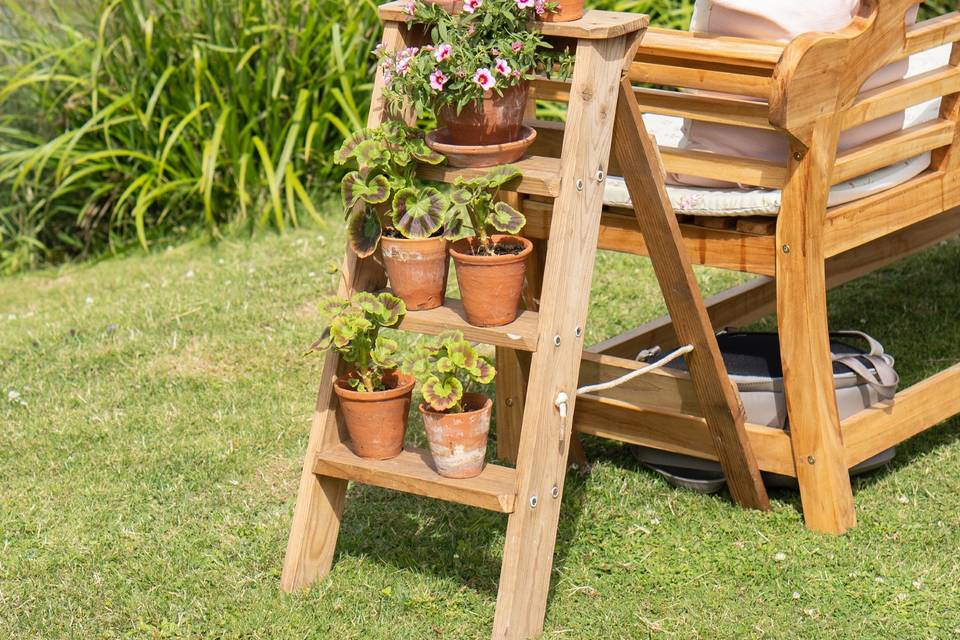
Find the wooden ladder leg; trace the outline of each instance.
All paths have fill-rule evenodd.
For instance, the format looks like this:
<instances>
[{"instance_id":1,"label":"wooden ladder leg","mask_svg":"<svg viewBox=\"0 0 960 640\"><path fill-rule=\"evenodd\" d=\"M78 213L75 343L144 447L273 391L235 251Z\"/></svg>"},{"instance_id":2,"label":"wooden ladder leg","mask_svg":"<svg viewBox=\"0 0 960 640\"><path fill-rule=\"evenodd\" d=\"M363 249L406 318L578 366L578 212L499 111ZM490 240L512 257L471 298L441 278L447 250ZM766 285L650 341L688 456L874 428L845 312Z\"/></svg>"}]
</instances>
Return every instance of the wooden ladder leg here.
<instances>
[{"instance_id":1,"label":"wooden ladder leg","mask_svg":"<svg viewBox=\"0 0 960 640\"><path fill-rule=\"evenodd\" d=\"M344 428L339 422L333 388L341 363L338 354L331 352L326 356L306 453L280 583L281 591L290 592L307 587L330 571L340 527L340 520L345 500L347 481L335 478L317 476L314 472L314 463L318 453L345 440ZM345 296L357 291L374 291L385 287L387 280L381 264L374 258L360 260L352 250L347 249L338 294ZM383 45L386 49L395 51L407 46L410 39L408 29L400 23L387 22L384 29ZM385 118L384 84L382 76L378 73L375 80L368 126L377 127ZM405 115L408 120L413 119L409 113Z\"/></svg>"},{"instance_id":2,"label":"wooden ladder leg","mask_svg":"<svg viewBox=\"0 0 960 640\"><path fill-rule=\"evenodd\" d=\"M647 132L629 78L621 81L614 151L622 169L644 239L679 341L693 346L694 350L688 357L690 374L732 496L740 505L763 510L769 509L769 500L746 432L744 410L738 394L728 376L665 186L658 151Z\"/></svg>"},{"instance_id":3,"label":"wooden ladder leg","mask_svg":"<svg viewBox=\"0 0 960 640\"><path fill-rule=\"evenodd\" d=\"M785 187L777 234L777 313L790 435L806 526L820 532L839 534L856 525L853 497L840 428L830 352L826 299L825 263L823 245L823 221L826 211L826 200L839 132L828 118L816 124L810 150L799 147L791 150L790 177Z\"/></svg>"},{"instance_id":4,"label":"wooden ladder leg","mask_svg":"<svg viewBox=\"0 0 960 640\"><path fill-rule=\"evenodd\" d=\"M583 340L601 216L605 176L609 160L618 83L626 56L630 56L639 37L634 34L607 40L579 41L561 163L561 192L554 205L555 217L551 231L540 306L538 349L533 356L517 466L518 488L516 510L509 516L493 633L495 639L523 639L541 633L546 609L570 440ZM561 392L567 395L567 418L562 420L555 402Z\"/></svg>"}]
</instances>

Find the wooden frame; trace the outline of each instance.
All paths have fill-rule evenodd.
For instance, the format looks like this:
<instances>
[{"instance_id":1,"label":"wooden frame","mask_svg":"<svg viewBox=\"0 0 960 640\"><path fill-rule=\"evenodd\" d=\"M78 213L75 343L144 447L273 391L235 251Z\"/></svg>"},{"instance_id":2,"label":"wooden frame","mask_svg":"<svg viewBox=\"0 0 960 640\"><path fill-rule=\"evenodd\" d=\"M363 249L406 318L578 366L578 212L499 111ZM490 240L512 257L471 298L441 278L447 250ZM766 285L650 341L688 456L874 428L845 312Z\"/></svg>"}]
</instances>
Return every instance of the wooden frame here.
<instances>
[{"instance_id":1,"label":"wooden frame","mask_svg":"<svg viewBox=\"0 0 960 640\"><path fill-rule=\"evenodd\" d=\"M479 478L452 482L436 475L425 452L409 449L391 462L364 461L350 452L331 391L340 363L334 354L325 360L281 581L285 592L305 587L331 570L348 480L505 513L509 519L492 637L529 638L542 631L568 459L581 456L575 433L585 433L720 461L735 501L759 509L769 508L760 470L798 478L807 527L837 534L856 524L848 468L960 411L960 364L897 394L896 399L840 422L835 399L826 317L826 289L960 232L960 152L955 152L960 118L960 53L945 68L862 95L858 87L878 67L926 48L960 40L960 15L953 14L907 29L902 16L916 0L866 0L863 15L838 34L806 35L786 45L652 30L643 42L648 18L637 14L591 11L579 22L542 24L543 33L575 43L576 61L571 82L536 81L534 96L569 102L567 127L534 122L542 132L533 156L518 163L524 174L505 195L528 214L527 234L535 241L522 315L508 327L481 329L468 325L456 300L435 311L409 313L401 328L427 333L457 326L471 339L495 345L501 376L497 383L498 453L515 466L489 465ZM777 310L791 431L747 424L738 393L726 373L713 328L754 319ZM608 249L650 256L672 319L660 319L585 351L582 340L597 249ZM671 209L663 180L668 169L783 188L783 206L775 224L702 225L682 223ZM659 148L643 127L643 111L778 132L789 140L790 155L779 164ZM888 192L828 210L827 193L835 182L929 149L935 153L931 170ZM841 130L934 97L945 96L939 120L836 155ZM641 367L633 359L640 347L689 344L688 376L657 372L610 391L579 395L577 389ZM693 262L759 274L761 278L704 301L692 272ZM385 275L376 260L360 260L348 249L341 293L382 288ZM384 46L394 51L410 43L401 2L383 5ZM606 175L623 174L635 211L603 207ZM757 100L636 88L638 81L733 93ZM448 182L477 171L423 166L420 177ZM382 79L377 76L369 124L383 120Z\"/></svg>"}]
</instances>

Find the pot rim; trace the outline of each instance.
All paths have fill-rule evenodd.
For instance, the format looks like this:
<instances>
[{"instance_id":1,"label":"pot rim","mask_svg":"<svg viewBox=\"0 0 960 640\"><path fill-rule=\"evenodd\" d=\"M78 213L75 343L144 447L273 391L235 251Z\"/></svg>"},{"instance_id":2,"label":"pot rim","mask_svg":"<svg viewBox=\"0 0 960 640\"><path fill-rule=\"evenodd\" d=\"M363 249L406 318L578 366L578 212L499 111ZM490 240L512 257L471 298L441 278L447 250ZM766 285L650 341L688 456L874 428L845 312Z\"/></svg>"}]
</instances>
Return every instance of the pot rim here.
<instances>
[{"instance_id":1,"label":"pot rim","mask_svg":"<svg viewBox=\"0 0 960 640\"><path fill-rule=\"evenodd\" d=\"M470 416L476 414L480 414L491 410L493 402L489 396L481 393L465 393L463 398L483 399L483 405L478 409L456 414L449 414L432 410L426 403L420 403L419 410L422 414L439 417L440 418L452 416Z\"/></svg>"},{"instance_id":2,"label":"pot rim","mask_svg":"<svg viewBox=\"0 0 960 640\"><path fill-rule=\"evenodd\" d=\"M444 155L456 154L471 155L477 155L511 151L515 151L521 149L525 150L535 142L538 136L537 130L529 125L520 125L520 138L508 142L484 145L459 145L446 142L448 130L447 126L436 129L426 134L425 142L429 148Z\"/></svg>"},{"instance_id":3,"label":"pot rim","mask_svg":"<svg viewBox=\"0 0 960 640\"><path fill-rule=\"evenodd\" d=\"M392 389L368 393L355 391L343 386L350 377L350 374L339 376L334 386L334 390L337 396L349 400L363 402L380 402L400 398L411 393L416 383L415 377L397 372L391 372L385 375L394 375L397 380L397 386Z\"/></svg>"},{"instance_id":4,"label":"pot rim","mask_svg":"<svg viewBox=\"0 0 960 640\"><path fill-rule=\"evenodd\" d=\"M522 236L499 234L494 234L490 236L497 243L507 240L517 240L524 248L519 254L502 256L478 256L463 252L461 248L465 245L470 245L473 238L465 238L451 244L450 252L456 262L473 265L490 265L511 264L525 260L532 253L533 244L530 240Z\"/></svg>"}]
</instances>

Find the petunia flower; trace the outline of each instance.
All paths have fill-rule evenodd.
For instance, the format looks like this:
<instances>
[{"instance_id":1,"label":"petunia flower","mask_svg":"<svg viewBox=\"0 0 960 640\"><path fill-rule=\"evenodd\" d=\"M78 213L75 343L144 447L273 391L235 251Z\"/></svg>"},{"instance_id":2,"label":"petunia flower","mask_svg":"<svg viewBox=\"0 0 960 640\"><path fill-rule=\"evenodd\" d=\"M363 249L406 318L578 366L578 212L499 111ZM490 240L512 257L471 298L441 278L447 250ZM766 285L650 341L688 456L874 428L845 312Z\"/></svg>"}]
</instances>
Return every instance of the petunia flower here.
<instances>
[{"instance_id":1,"label":"petunia flower","mask_svg":"<svg viewBox=\"0 0 960 640\"><path fill-rule=\"evenodd\" d=\"M463 5L463 10L468 13L473 13L482 6L483 0L464 0Z\"/></svg>"},{"instance_id":2,"label":"petunia flower","mask_svg":"<svg viewBox=\"0 0 960 640\"><path fill-rule=\"evenodd\" d=\"M535 0L516 0L518 8L523 9L527 9L535 7Z\"/></svg>"},{"instance_id":3,"label":"petunia flower","mask_svg":"<svg viewBox=\"0 0 960 640\"><path fill-rule=\"evenodd\" d=\"M512 69L507 61L501 58L497 58L495 62L495 68L498 73L504 76L508 76L512 73Z\"/></svg>"},{"instance_id":4,"label":"petunia flower","mask_svg":"<svg viewBox=\"0 0 960 640\"><path fill-rule=\"evenodd\" d=\"M474 74L473 81L486 91L492 89L496 86L496 81L490 70L485 68L480 68Z\"/></svg>"},{"instance_id":5,"label":"petunia flower","mask_svg":"<svg viewBox=\"0 0 960 640\"><path fill-rule=\"evenodd\" d=\"M448 78L441 70L437 69L430 76L430 84L432 88L436 91L441 91L444 89L444 85L448 82Z\"/></svg>"},{"instance_id":6,"label":"petunia flower","mask_svg":"<svg viewBox=\"0 0 960 640\"><path fill-rule=\"evenodd\" d=\"M453 53L453 49L452 45L444 43L437 46L434 55L437 62L442 62L449 57Z\"/></svg>"}]
</instances>

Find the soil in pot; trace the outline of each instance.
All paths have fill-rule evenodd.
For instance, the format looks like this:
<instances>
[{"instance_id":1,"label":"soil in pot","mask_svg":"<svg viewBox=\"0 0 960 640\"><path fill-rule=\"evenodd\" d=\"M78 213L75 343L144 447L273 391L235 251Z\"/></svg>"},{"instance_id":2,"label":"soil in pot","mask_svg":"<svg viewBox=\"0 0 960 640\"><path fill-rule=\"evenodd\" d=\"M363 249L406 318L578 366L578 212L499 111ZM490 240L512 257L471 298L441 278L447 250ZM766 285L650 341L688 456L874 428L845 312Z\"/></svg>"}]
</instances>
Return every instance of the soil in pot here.
<instances>
[{"instance_id":1,"label":"soil in pot","mask_svg":"<svg viewBox=\"0 0 960 640\"><path fill-rule=\"evenodd\" d=\"M548 12L540 16L539 19L546 22L567 22L581 19L584 15L585 11L584 6L584 0L559 0L558 12Z\"/></svg>"},{"instance_id":2,"label":"soil in pot","mask_svg":"<svg viewBox=\"0 0 960 640\"><path fill-rule=\"evenodd\" d=\"M415 378L394 372L386 374L383 379L388 390L370 393L356 392L349 384L349 375L339 378L334 388L350 438L350 447L358 457L385 460L398 456L402 452Z\"/></svg>"},{"instance_id":3,"label":"soil in pot","mask_svg":"<svg viewBox=\"0 0 960 640\"><path fill-rule=\"evenodd\" d=\"M483 471L492 409L492 400L480 394L466 393L462 401L465 412L453 414L433 412L426 404L421 404L419 408L422 416L430 450L437 472L444 477L460 479L475 477Z\"/></svg>"},{"instance_id":4,"label":"soil in pot","mask_svg":"<svg viewBox=\"0 0 960 640\"><path fill-rule=\"evenodd\" d=\"M520 139L529 91L529 83L523 80L519 84L504 90L502 97L493 90L488 91L481 103L468 103L458 114L455 107L445 107L438 112L439 126L447 128L448 133L447 143L464 146L477 146L498 145L514 142Z\"/></svg>"},{"instance_id":5,"label":"soil in pot","mask_svg":"<svg viewBox=\"0 0 960 640\"><path fill-rule=\"evenodd\" d=\"M517 317L520 298L524 284L526 271L526 260L532 251L533 245L528 239L514 236L492 235L495 250L493 255L479 255L478 244L475 238L469 238L459 241L452 246L450 251L455 264L458 282L468 322L474 326L491 327L506 325L514 321Z\"/></svg>"},{"instance_id":6,"label":"soil in pot","mask_svg":"<svg viewBox=\"0 0 960 640\"><path fill-rule=\"evenodd\" d=\"M445 298L449 268L448 241L441 237L415 240L398 237L391 237L385 233L381 240L381 249L385 267L393 293L402 299L409 311L419 311L433 309L443 305Z\"/></svg>"}]
</instances>

